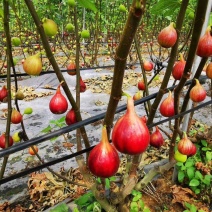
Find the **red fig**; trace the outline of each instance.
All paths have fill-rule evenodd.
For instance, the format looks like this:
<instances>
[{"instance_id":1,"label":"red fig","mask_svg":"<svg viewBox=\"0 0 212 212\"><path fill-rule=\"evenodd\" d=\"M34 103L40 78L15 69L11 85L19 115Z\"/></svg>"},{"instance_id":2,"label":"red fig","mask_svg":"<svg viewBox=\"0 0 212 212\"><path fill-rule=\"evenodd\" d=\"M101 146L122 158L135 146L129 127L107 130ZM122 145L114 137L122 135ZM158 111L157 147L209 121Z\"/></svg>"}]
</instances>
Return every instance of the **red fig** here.
<instances>
[{"instance_id":1,"label":"red fig","mask_svg":"<svg viewBox=\"0 0 212 212\"><path fill-rule=\"evenodd\" d=\"M176 42L177 38L177 33L174 27L174 23L172 22L170 25L161 30L161 31L158 36L158 42L161 46L165 48L169 48L173 46Z\"/></svg>"},{"instance_id":2,"label":"red fig","mask_svg":"<svg viewBox=\"0 0 212 212\"><path fill-rule=\"evenodd\" d=\"M0 148L3 148L3 150L6 146L6 142L5 133L3 133L0 137ZM13 140L11 136L9 136L9 146L12 146L13 144Z\"/></svg>"},{"instance_id":3,"label":"red fig","mask_svg":"<svg viewBox=\"0 0 212 212\"><path fill-rule=\"evenodd\" d=\"M141 117L141 119L146 125L147 121L147 117L145 115Z\"/></svg>"},{"instance_id":4,"label":"red fig","mask_svg":"<svg viewBox=\"0 0 212 212\"><path fill-rule=\"evenodd\" d=\"M197 149L196 145L193 144L190 155L188 156L192 156L196 154L197 150Z\"/></svg>"},{"instance_id":5,"label":"red fig","mask_svg":"<svg viewBox=\"0 0 212 212\"><path fill-rule=\"evenodd\" d=\"M173 92L169 91L169 94L167 98L163 100L163 102L161 104L159 109L161 114L166 117L170 117L175 115L174 106L174 98L172 97L172 93Z\"/></svg>"},{"instance_id":6,"label":"red fig","mask_svg":"<svg viewBox=\"0 0 212 212\"><path fill-rule=\"evenodd\" d=\"M66 115L66 116L65 120L67 125L69 125L73 124L77 122L76 117L76 115L74 109L73 109L69 110L69 111Z\"/></svg>"},{"instance_id":7,"label":"red fig","mask_svg":"<svg viewBox=\"0 0 212 212\"><path fill-rule=\"evenodd\" d=\"M141 80L139 81L137 86L139 90L145 90L145 84L143 80Z\"/></svg>"},{"instance_id":8,"label":"red fig","mask_svg":"<svg viewBox=\"0 0 212 212\"><path fill-rule=\"evenodd\" d=\"M85 92L86 88L86 85L80 76L80 92Z\"/></svg>"},{"instance_id":9,"label":"red fig","mask_svg":"<svg viewBox=\"0 0 212 212\"><path fill-rule=\"evenodd\" d=\"M99 144L96 145L91 151L88 158L88 166L90 170L94 175L98 177L107 178L113 176L117 171L119 167L120 162L118 154L116 150L113 145L110 144L108 140L106 127L104 126L102 130L102 139Z\"/></svg>"},{"instance_id":10,"label":"red fig","mask_svg":"<svg viewBox=\"0 0 212 212\"><path fill-rule=\"evenodd\" d=\"M180 53L180 61L176 62L173 68L172 73L173 76L175 80L180 80L183 74L186 62L185 61L183 57L182 53Z\"/></svg>"},{"instance_id":11,"label":"red fig","mask_svg":"<svg viewBox=\"0 0 212 212\"><path fill-rule=\"evenodd\" d=\"M60 90L60 88L61 84L60 84L57 89L56 93L55 94L50 101L49 106L50 111L54 114L62 114L66 112L68 108L68 103L66 99L62 94Z\"/></svg>"},{"instance_id":12,"label":"red fig","mask_svg":"<svg viewBox=\"0 0 212 212\"><path fill-rule=\"evenodd\" d=\"M191 89L189 94L192 101L195 102L199 102L203 101L206 97L206 92L205 90L199 82L199 80L197 79L195 79L196 83L196 85Z\"/></svg>"},{"instance_id":13,"label":"red fig","mask_svg":"<svg viewBox=\"0 0 212 212\"><path fill-rule=\"evenodd\" d=\"M212 62L210 63L209 63L206 69L206 74L209 79L212 79Z\"/></svg>"},{"instance_id":14,"label":"red fig","mask_svg":"<svg viewBox=\"0 0 212 212\"><path fill-rule=\"evenodd\" d=\"M7 89L5 85L4 85L0 91L0 102L4 102L3 101L7 96Z\"/></svg>"},{"instance_id":15,"label":"red fig","mask_svg":"<svg viewBox=\"0 0 212 212\"><path fill-rule=\"evenodd\" d=\"M122 153L133 155L139 154L145 151L149 145L150 137L149 131L146 125L138 115L136 114L134 104L132 97L128 97L127 100L127 110L125 114L117 121L113 129L112 134L112 141L117 150L121 152Z\"/></svg>"},{"instance_id":16,"label":"red fig","mask_svg":"<svg viewBox=\"0 0 212 212\"><path fill-rule=\"evenodd\" d=\"M187 135L184 131L184 135L183 137L179 142L177 146L178 150L181 154L189 156L190 155L194 153L194 151L193 147L194 149L193 145L194 145L187 137Z\"/></svg>"},{"instance_id":17,"label":"red fig","mask_svg":"<svg viewBox=\"0 0 212 212\"><path fill-rule=\"evenodd\" d=\"M164 140L162 135L157 125L156 127L156 131L151 134L150 139L150 145L156 148L160 148L164 143Z\"/></svg>"},{"instance_id":18,"label":"red fig","mask_svg":"<svg viewBox=\"0 0 212 212\"><path fill-rule=\"evenodd\" d=\"M198 56L203 57L208 57L212 56L212 40L211 31L211 27L209 26L206 30L205 34L201 37L198 43L197 50L197 52L196 52Z\"/></svg>"},{"instance_id":19,"label":"red fig","mask_svg":"<svg viewBox=\"0 0 212 212\"><path fill-rule=\"evenodd\" d=\"M153 63L149 61L144 61L143 63L143 67L145 71L150 72L148 71L152 71L153 67Z\"/></svg>"},{"instance_id":20,"label":"red fig","mask_svg":"<svg viewBox=\"0 0 212 212\"><path fill-rule=\"evenodd\" d=\"M12 110L11 118L11 122L14 124L19 124L22 120L22 116L20 112L15 109Z\"/></svg>"},{"instance_id":21,"label":"red fig","mask_svg":"<svg viewBox=\"0 0 212 212\"><path fill-rule=\"evenodd\" d=\"M66 72L70 75L76 75L76 64L74 62L70 62L68 66L67 67L68 72ZM73 70L71 72L68 70Z\"/></svg>"}]
</instances>

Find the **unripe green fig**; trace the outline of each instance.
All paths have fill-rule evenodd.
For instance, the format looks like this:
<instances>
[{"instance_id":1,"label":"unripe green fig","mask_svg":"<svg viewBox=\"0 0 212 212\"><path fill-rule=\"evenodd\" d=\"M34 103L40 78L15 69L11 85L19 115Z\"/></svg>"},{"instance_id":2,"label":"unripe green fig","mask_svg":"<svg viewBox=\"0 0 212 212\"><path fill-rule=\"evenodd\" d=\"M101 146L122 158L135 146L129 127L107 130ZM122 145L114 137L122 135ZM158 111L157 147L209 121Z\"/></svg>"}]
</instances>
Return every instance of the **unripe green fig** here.
<instances>
[{"instance_id":1,"label":"unripe green fig","mask_svg":"<svg viewBox=\"0 0 212 212\"><path fill-rule=\"evenodd\" d=\"M25 107L24 114L30 114L34 111L33 110L31 107L27 107L26 109Z\"/></svg>"},{"instance_id":2,"label":"unripe green fig","mask_svg":"<svg viewBox=\"0 0 212 212\"><path fill-rule=\"evenodd\" d=\"M185 162L187 159L187 155L185 155L181 154L177 149L174 155L175 160L178 162Z\"/></svg>"},{"instance_id":3,"label":"unripe green fig","mask_svg":"<svg viewBox=\"0 0 212 212\"><path fill-rule=\"evenodd\" d=\"M18 141L19 143L21 139L19 135L19 132L15 132L12 136L13 141L17 143Z\"/></svg>"},{"instance_id":4,"label":"unripe green fig","mask_svg":"<svg viewBox=\"0 0 212 212\"><path fill-rule=\"evenodd\" d=\"M122 4L119 6L119 11L122 12L126 12L127 11L125 6Z\"/></svg>"},{"instance_id":5,"label":"unripe green fig","mask_svg":"<svg viewBox=\"0 0 212 212\"><path fill-rule=\"evenodd\" d=\"M87 30L83 30L81 33L81 37L85 39L90 37L90 32Z\"/></svg>"},{"instance_id":6,"label":"unripe green fig","mask_svg":"<svg viewBox=\"0 0 212 212\"><path fill-rule=\"evenodd\" d=\"M57 24L52 20L50 19L44 18L43 21L43 27L46 35L51 37L56 35L58 30Z\"/></svg>"},{"instance_id":7,"label":"unripe green fig","mask_svg":"<svg viewBox=\"0 0 212 212\"><path fill-rule=\"evenodd\" d=\"M16 37L12 37L12 39L11 40L13 45L17 47L18 46L22 43L21 42L20 38Z\"/></svg>"},{"instance_id":8,"label":"unripe green fig","mask_svg":"<svg viewBox=\"0 0 212 212\"><path fill-rule=\"evenodd\" d=\"M70 7L72 7L76 6L76 4L75 0L68 0L67 3Z\"/></svg>"},{"instance_id":9,"label":"unripe green fig","mask_svg":"<svg viewBox=\"0 0 212 212\"><path fill-rule=\"evenodd\" d=\"M74 25L70 23L68 23L65 28L68 32L73 32L74 30Z\"/></svg>"}]
</instances>

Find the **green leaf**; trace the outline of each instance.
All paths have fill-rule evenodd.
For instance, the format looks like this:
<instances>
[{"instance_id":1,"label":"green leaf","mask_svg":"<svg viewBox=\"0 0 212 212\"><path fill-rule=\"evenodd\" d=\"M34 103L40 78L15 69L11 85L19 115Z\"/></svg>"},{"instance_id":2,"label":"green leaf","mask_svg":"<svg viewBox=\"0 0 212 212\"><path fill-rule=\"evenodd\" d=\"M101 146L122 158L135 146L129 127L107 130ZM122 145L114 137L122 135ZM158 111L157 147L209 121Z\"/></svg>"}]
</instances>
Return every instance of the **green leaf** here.
<instances>
[{"instance_id":1,"label":"green leaf","mask_svg":"<svg viewBox=\"0 0 212 212\"><path fill-rule=\"evenodd\" d=\"M88 205L93 202L95 198L94 197L92 193L93 192L89 192L85 194L74 201L75 203L76 204L82 207L83 206Z\"/></svg>"},{"instance_id":2,"label":"green leaf","mask_svg":"<svg viewBox=\"0 0 212 212\"><path fill-rule=\"evenodd\" d=\"M143 210L143 212L151 212L149 208L145 206Z\"/></svg>"},{"instance_id":3,"label":"green leaf","mask_svg":"<svg viewBox=\"0 0 212 212\"><path fill-rule=\"evenodd\" d=\"M107 177L105 180L105 185L108 190L110 187L110 181Z\"/></svg>"},{"instance_id":4,"label":"green leaf","mask_svg":"<svg viewBox=\"0 0 212 212\"><path fill-rule=\"evenodd\" d=\"M132 190L131 194L134 196L137 196L135 195L141 194L141 192L136 190Z\"/></svg>"},{"instance_id":5,"label":"green leaf","mask_svg":"<svg viewBox=\"0 0 212 212\"><path fill-rule=\"evenodd\" d=\"M196 212L197 210L196 206L192 204L190 210L192 212Z\"/></svg>"},{"instance_id":6,"label":"green leaf","mask_svg":"<svg viewBox=\"0 0 212 212\"><path fill-rule=\"evenodd\" d=\"M194 179L195 171L195 167L189 167L187 170L187 174L190 181L193 177Z\"/></svg>"},{"instance_id":7,"label":"green leaf","mask_svg":"<svg viewBox=\"0 0 212 212\"><path fill-rule=\"evenodd\" d=\"M191 207L191 204L187 202L184 202L185 207L188 209L192 208Z\"/></svg>"},{"instance_id":8,"label":"green leaf","mask_svg":"<svg viewBox=\"0 0 212 212\"><path fill-rule=\"evenodd\" d=\"M62 203L60 204L54 208L49 211L51 212L68 212L69 211L69 207L64 203Z\"/></svg>"},{"instance_id":9,"label":"green leaf","mask_svg":"<svg viewBox=\"0 0 212 212\"><path fill-rule=\"evenodd\" d=\"M47 133L51 131L52 129L52 127L50 125L48 126L41 131L43 133Z\"/></svg>"},{"instance_id":10,"label":"green leaf","mask_svg":"<svg viewBox=\"0 0 212 212\"><path fill-rule=\"evenodd\" d=\"M184 165L183 164L182 162L177 162L176 165L180 167Z\"/></svg>"},{"instance_id":11,"label":"green leaf","mask_svg":"<svg viewBox=\"0 0 212 212\"><path fill-rule=\"evenodd\" d=\"M202 181L204 184L209 185L211 184L211 178L212 176L210 175L205 175L204 179Z\"/></svg>"},{"instance_id":12,"label":"green leaf","mask_svg":"<svg viewBox=\"0 0 212 212\"><path fill-rule=\"evenodd\" d=\"M195 194L199 194L200 193L200 189L198 188L197 188L194 190Z\"/></svg>"},{"instance_id":13,"label":"green leaf","mask_svg":"<svg viewBox=\"0 0 212 212\"><path fill-rule=\"evenodd\" d=\"M144 204L143 200L141 198L138 202L139 205L142 210L143 210L145 205Z\"/></svg>"},{"instance_id":14,"label":"green leaf","mask_svg":"<svg viewBox=\"0 0 212 212\"><path fill-rule=\"evenodd\" d=\"M202 147L201 151L202 150L203 151L207 151L211 149L207 147Z\"/></svg>"},{"instance_id":15,"label":"green leaf","mask_svg":"<svg viewBox=\"0 0 212 212\"><path fill-rule=\"evenodd\" d=\"M113 176L108 179L111 181L115 181L117 179L115 178L117 177Z\"/></svg>"},{"instance_id":16,"label":"green leaf","mask_svg":"<svg viewBox=\"0 0 212 212\"><path fill-rule=\"evenodd\" d=\"M210 161L212 158L212 152L208 151L206 153L206 157L207 161Z\"/></svg>"},{"instance_id":17,"label":"green leaf","mask_svg":"<svg viewBox=\"0 0 212 212\"><path fill-rule=\"evenodd\" d=\"M189 184L189 186L198 186L200 184L199 180L194 178L194 179L191 180Z\"/></svg>"},{"instance_id":18,"label":"green leaf","mask_svg":"<svg viewBox=\"0 0 212 212\"><path fill-rule=\"evenodd\" d=\"M92 203L86 207L86 212L93 212L94 203Z\"/></svg>"},{"instance_id":19,"label":"green leaf","mask_svg":"<svg viewBox=\"0 0 212 212\"><path fill-rule=\"evenodd\" d=\"M130 207L130 211L133 210L134 211L138 211L138 204L135 202L131 202Z\"/></svg>"},{"instance_id":20,"label":"green leaf","mask_svg":"<svg viewBox=\"0 0 212 212\"><path fill-rule=\"evenodd\" d=\"M89 0L78 0L79 4L83 7L87 9L89 9L95 12L97 12L97 9L94 3L93 3Z\"/></svg>"},{"instance_id":21,"label":"green leaf","mask_svg":"<svg viewBox=\"0 0 212 212\"><path fill-rule=\"evenodd\" d=\"M65 116L61 117L59 120L58 118L58 122L61 122L59 123L64 122L65 122Z\"/></svg>"},{"instance_id":22,"label":"green leaf","mask_svg":"<svg viewBox=\"0 0 212 212\"><path fill-rule=\"evenodd\" d=\"M208 146L208 144L206 140L201 140L201 144L206 147Z\"/></svg>"},{"instance_id":23,"label":"green leaf","mask_svg":"<svg viewBox=\"0 0 212 212\"><path fill-rule=\"evenodd\" d=\"M158 15L165 14L165 16L169 16L173 15L173 12L177 9L179 8L180 4L178 0L159 0L157 4L156 4L150 9L150 13L155 14L153 15Z\"/></svg>"},{"instance_id":24,"label":"green leaf","mask_svg":"<svg viewBox=\"0 0 212 212\"><path fill-rule=\"evenodd\" d=\"M195 174L195 178L202 180L203 178L203 176L200 171L196 171Z\"/></svg>"},{"instance_id":25,"label":"green leaf","mask_svg":"<svg viewBox=\"0 0 212 212\"><path fill-rule=\"evenodd\" d=\"M133 197L132 201L136 202L140 199L142 195L141 194L137 194L137 195Z\"/></svg>"},{"instance_id":26,"label":"green leaf","mask_svg":"<svg viewBox=\"0 0 212 212\"><path fill-rule=\"evenodd\" d=\"M73 212L81 212L77 209L79 208L75 208L74 207Z\"/></svg>"},{"instance_id":27,"label":"green leaf","mask_svg":"<svg viewBox=\"0 0 212 212\"><path fill-rule=\"evenodd\" d=\"M189 168L187 167L192 167L194 164L194 162L192 161L186 161L185 166L185 167Z\"/></svg>"},{"instance_id":28,"label":"green leaf","mask_svg":"<svg viewBox=\"0 0 212 212\"><path fill-rule=\"evenodd\" d=\"M180 170L178 173L178 180L179 182L183 182L185 176L184 172Z\"/></svg>"}]
</instances>

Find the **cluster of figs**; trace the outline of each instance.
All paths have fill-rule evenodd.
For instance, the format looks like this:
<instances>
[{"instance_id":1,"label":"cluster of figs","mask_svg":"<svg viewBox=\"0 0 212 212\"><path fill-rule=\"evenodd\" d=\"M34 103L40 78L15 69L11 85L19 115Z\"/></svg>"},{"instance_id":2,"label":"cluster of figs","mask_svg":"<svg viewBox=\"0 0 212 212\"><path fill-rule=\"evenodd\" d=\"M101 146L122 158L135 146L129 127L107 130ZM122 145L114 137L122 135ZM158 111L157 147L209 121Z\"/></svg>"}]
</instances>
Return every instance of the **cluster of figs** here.
<instances>
[{"instance_id":1,"label":"cluster of figs","mask_svg":"<svg viewBox=\"0 0 212 212\"><path fill-rule=\"evenodd\" d=\"M137 155L143 153L148 148L149 144L154 147L159 148L164 144L164 139L158 127L156 125L155 131L151 135L146 124L146 118L137 116L134 105L134 100L131 96L127 95L127 109L125 114L115 123L111 137L112 143L109 142L106 125L102 129L102 140L91 151L88 158L88 165L91 172L96 176L104 178L113 176L118 170L120 161L118 152L130 155ZM77 122L75 111L71 108L67 113L68 107L68 103L65 97L60 91L61 84L59 84L55 94L49 102L49 108L52 113L57 114L62 114L67 112L65 120L68 126ZM187 157L195 154L197 150L195 145L190 141L185 132L183 138L178 143L175 159L184 162L187 158ZM161 31L158 36L158 43L165 48L169 48L173 46L177 39L177 33L174 27L174 23L172 23ZM40 53L30 56L23 62L23 68L26 73L30 75L39 75L42 70L42 62L40 58ZM200 38L197 49L197 55L201 57L210 57L212 54L212 38L210 32L210 28L208 28L205 34ZM170 117L175 114L174 105L174 101L171 90L169 92L168 97L162 101L159 107L160 113L165 117ZM200 102L204 100L206 96L206 92L197 79L195 79L195 86L190 91L190 99L195 102ZM176 80L180 80L183 74L186 62L181 54L180 56L180 61L176 62L173 68L173 76ZM49 36L54 36L57 32L57 26L51 19L44 19L43 22L44 31ZM14 109L12 112L11 122L15 124L22 122L22 115ZM2 103L7 96L7 90L4 85L0 91L0 100ZM67 68L70 75L75 75L76 65L71 62ZM146 71L151 71L153 68L153 64L144 61L143 66ZM210 63L207 67L206 72L207 76L212 80L212 64ZM4 134L0 136L0 147L5 149L5 136ZM81 77L80 79L80 92L84 92L86 90L86 86ZM139 82L138 85L139 90L145 90L145 86L144 82ZM10 146L14 143L10 138L9 144Z\"/></svg>"}]
</instances>

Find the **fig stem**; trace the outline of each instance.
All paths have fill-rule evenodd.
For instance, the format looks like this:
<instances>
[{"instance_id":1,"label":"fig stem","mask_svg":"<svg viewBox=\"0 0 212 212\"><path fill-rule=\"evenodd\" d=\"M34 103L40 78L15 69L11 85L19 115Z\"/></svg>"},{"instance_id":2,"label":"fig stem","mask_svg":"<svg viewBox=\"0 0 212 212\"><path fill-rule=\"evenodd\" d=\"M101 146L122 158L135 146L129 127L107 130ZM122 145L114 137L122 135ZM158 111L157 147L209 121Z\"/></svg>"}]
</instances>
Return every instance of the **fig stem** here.
<instances>
[{"instance_id":1,"label":"fig stem","mask_svg":"<svg viewBox=\"0 0 212 212\"><path fill-rule=\"evenodd\" d=\"M184 58L182 53L179 53L180 59L181 62L185 62Z\"/></svg>"}]
</instances>

